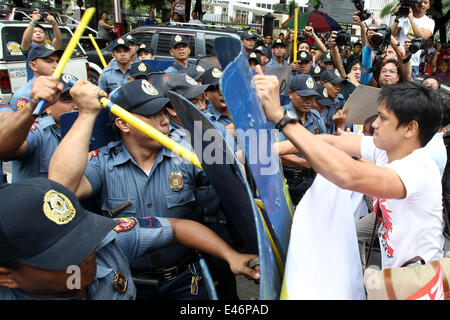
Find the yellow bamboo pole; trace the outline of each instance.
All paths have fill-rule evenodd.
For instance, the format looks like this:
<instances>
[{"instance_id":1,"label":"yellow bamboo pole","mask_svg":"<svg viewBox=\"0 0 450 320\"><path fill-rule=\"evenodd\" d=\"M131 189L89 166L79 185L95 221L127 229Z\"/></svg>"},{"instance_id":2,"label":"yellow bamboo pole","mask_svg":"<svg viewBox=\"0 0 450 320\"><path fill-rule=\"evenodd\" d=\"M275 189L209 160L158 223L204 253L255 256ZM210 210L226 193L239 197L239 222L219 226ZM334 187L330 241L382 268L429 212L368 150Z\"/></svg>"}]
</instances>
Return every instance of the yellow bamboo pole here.
<instances>
[{"instance_id":1,"label":"yellow bamboo pole","mask_svg":"<svg viewBox=\"0 0 450 320\"><path fill-rule=\"evenodd\" d=\"M155 128L132 114L110 100L106 98L101 98L100 102L102 106L143 133L157 141L162 145L169 149L176 154L185 159L200 169L203 170L201 165L195 153L192 152L178 143L168 137Z\"/></svg>"},{"instance_id":2,"label":"yellow bamboo pole","mask_svg":"<svg viewBox=\"0 0 450 320\"><path fill-rule=\"evenodd\" d=\"M101 51L97 43L92 35L93 34L89 34L89 37L100 59L104 68L107 67L107 64Z\"/></svg>"},{"instance_id":3,"label":"yellow bamboo pole","mask_svg":"<svg viewBox=\"0 0 450 320\"><path fill-rule=\"evenodd\" d=\"M95 12L96 8L88 8L83 15L78 26L75 31L57 65L52 75L52 76L59 78L63 71L66 64L70 58L73 52L77 45L79 40L84 32L85 29L92 17ZM33 115L39 115L43 110L46 104L46 100L41 99L34 110Z\"/></svg>"},{"instance_id":4,"label":"yellow bamboo pole","mask_svg":"<svg viewBox=\"0 0 450 320\"><path fill-rule=\"evenodd\" d=\"M293 56L294 54L293 60L294 62L297 61L297 44L298 26L298 13L299 9L297 8L295 8L294 15L294 41L293 46L294 44Z\"/></svg>"}]
</instances>

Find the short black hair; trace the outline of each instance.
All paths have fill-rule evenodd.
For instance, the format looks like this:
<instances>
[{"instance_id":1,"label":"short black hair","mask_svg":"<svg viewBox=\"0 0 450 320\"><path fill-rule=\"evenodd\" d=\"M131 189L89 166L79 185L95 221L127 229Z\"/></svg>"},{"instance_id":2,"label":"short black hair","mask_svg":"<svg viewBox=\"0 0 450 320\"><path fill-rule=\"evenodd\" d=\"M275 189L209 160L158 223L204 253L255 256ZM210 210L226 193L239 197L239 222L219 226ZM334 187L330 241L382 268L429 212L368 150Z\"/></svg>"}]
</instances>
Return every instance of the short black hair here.
<instances>
[{"instance_id":1,"label":"short black hair","mask_svg":"<svg viewBox=\"0 0 450 320\"><path fill-rule=\"evenodd\" d=\"M299 45L303 43L309 44L308 45L310 49L311 52L311 44L306 40L304 40L299 42L297 47L301 46Z\"/></svg>"},{"instance_id":2,"label":"short black hair","mask_svg":"<svg viewBox=\"0 0 450 320\"><path fill-rule=\"evenodd\" d=\"M369 131L373 136L374 133L374 129L372 125L373 122L377 119L378 115L376 114L374 115L373 115L367 118L364 122L364 124L370 124Z\"/></svg>"},{"instance_id":3,"label":"short black hair","mask_svg":"<svg viewBox=\"0 0 450 320\"><path fill-rule=\"evenodd\" d=\"M450 96L444 93L441 93L440 96L441 101L442 117L441 127L445 127L450 124Z\"/></svg>"},{"instance_id":4,"label":"short black hair","mask_svg":"<svg viewBox=\"0 0 450 320\"><path fill-rule=\"evenodd\" d=\"M429 75L425 75L423 78L422 83L426 80L429 79L433 79L437 81L438 83L438 88L441 88L441 80L438 78L434 76Z\"/></svg>"},{"instance_id":5,"label":"short black hair","mask_svg":"<svg viewBox=\"0 0 450 320\"><path fill-rule=\"evenodd\" d=\"M386 107L394 113L398 120L398 124L397 128L403 125L407 125L412 121L417 121L419 129L419 137L422 147L427 144L438 130L442 120L442 115L441 100L438 91L428 87L420 83L412 82L406 82L384 87L381 91L378 98L378 103L386 102Z\"/></svg>"}]
</instances>

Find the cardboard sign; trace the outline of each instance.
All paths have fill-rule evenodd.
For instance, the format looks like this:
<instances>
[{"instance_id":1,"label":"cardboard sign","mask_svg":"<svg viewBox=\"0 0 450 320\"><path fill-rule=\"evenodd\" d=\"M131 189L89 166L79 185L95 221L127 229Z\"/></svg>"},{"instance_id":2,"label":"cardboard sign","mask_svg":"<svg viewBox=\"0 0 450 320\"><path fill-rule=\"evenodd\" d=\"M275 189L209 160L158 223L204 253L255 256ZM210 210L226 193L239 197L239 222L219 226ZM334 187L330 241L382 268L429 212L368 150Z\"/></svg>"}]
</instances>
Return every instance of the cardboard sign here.
<instances>
[{"instance_id":1,"label":"cardboard sign","mask_svg":"<svg viewBox=\"0 0 450 320\"><path fill-rule=\"evenodd\" d=\"M379 104L377 101L379 93L381 90L381 88L371 87L372 86L359 85L353 92L347 100L342 110L350 109L346 119L346 123L351 124L363 124L367 118L378 113L377 109Z\"/></svg>"}]
</instances>

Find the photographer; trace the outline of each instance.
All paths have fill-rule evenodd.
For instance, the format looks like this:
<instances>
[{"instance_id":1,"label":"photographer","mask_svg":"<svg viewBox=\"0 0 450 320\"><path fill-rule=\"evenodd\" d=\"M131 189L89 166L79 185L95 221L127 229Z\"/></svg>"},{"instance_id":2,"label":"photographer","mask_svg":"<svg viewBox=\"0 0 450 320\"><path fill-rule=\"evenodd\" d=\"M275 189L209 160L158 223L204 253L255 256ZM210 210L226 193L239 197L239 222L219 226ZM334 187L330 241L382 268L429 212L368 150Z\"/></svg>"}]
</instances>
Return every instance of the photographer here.
<instances>
[{"instance_id":1,"label":"photographer","mask_svg":"<svg viewBox=\"0 0 450 320\"><path fill-rule=\"evenodd\" d=\"M46 37L46 32L43 26L37 23L40 21L45 21L51 24L52 26L54 38L51 42L52 46L56 49L60 49L62 44L62 35L58 27L58 25L54 17L46 12L42 15L36 10L32 12L32 17L30 23L25 30L22 37L21 46L21 50L26 59L27 77L27 81L31 80L34 74L31 68L28 63L28 53L33 46L37 45L44 44L49 41Z\"/></svg>"},{"instance_id":2,"label":"photographer","mask_svg":"<svg viewBox=\"0 0 450 320\"><path fill-rule=\"evenodd\" d=\"M432 36L434 30L435 24L434 20L426 16L427 11L430 7L430 0L402 0L397 8L396 13L397 17L391 27L392 33L398 40L403 50L404 48L404 42L409 39L411 40L418 37L422 37L426 40ZM414 80L419 74L420 57L423 50L419 50L411 56L412 73ZM404 12L409 5L409 14L406 16Z\"/></svg>"}]
</instances>

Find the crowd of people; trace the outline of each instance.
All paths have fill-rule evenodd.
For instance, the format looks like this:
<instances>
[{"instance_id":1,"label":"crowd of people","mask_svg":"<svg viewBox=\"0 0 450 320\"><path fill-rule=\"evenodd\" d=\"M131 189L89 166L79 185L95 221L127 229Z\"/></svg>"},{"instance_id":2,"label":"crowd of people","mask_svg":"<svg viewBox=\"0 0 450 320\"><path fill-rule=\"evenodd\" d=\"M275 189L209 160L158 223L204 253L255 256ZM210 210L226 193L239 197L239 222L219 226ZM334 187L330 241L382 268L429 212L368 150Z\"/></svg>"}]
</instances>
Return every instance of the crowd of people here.
<instances>
[{"instance_id":1,"label":"crowd of people","mask_svg":"<svg viewBox=\"0 0 450 320\"><path fill-rule=\"evenodd\" d=\"M0 267L0 299L65 298L98 299L208 299L208 292L201 271L199 250L208 263L220 299L238 300L235 274L244 274L255 281L259 278L258 267L249 269L248 264L257 255L238 253L241 244L223 210L223 205L205 173L194 165L180 160L178 156L119 117L110 116L114 139L97 150L90 150L91 135L101 107L99 98L104 96L188 149L194 149L182 122L168 98L168 91L177 92L194 104L238 152L240 147L233 119L219 85L223 73L220 67L204 68L189 61L190 50L186 36L173 35L169 48L174 61L165 71L165 82L157 85L151 67L144 61L153 59L152 47L129 36L113 40L112 60L103 71L97 86L66 73L59 80L51 76L62 54L56 36L53 45L45 44L33 19L21 42L31 71L29 82L14 94L9 104L2 103L0 110L0 159L12 162L12 182L0 187L0 197L8 204L0 209L2 217ZM364 194L364 209L355 219L363 269L366 262L366 243L377 224L383 268L399 267L409 258L420 256L427 262L443 257L446 212L441 201L449 208L448 139L445 127L450 124L449 97L440 87L448 81L448 47L433 47L432 36L434 22L426 16L430 1L424 0L405 18L396 19L390 29L392 33L381 48L373 40L381 23L376 19L368 26L354 13L354 22L361 27L361 41L344 47L337 44L335 30L324 37L315 33L313 25L305 27L305 36L294 51L294 34L265 35L260 43L258 35L249 30L240 33L243 52L248 61L266 116L280 132L278 148L293 205L298 205L318 173L340 187ZM344 104L360 84L380 88L377 113L367 115L365 123L347 124ZM82 282L76 289L66 287L66 268L72 264L81 268ZM280 95L279 79L263 72L282 68L289 70L287 92ZM78 117L62 139L61 114L78 110ZM423 36L428 42L426 49L410 53L411 37ZM48 102L45 111L37 117L32 113L41 98Z\"/></svg>"}]
</instances>

